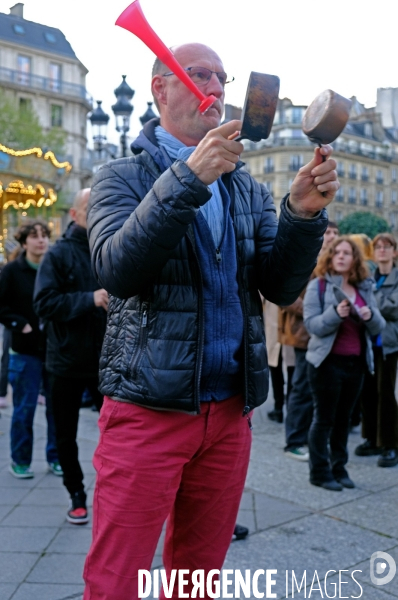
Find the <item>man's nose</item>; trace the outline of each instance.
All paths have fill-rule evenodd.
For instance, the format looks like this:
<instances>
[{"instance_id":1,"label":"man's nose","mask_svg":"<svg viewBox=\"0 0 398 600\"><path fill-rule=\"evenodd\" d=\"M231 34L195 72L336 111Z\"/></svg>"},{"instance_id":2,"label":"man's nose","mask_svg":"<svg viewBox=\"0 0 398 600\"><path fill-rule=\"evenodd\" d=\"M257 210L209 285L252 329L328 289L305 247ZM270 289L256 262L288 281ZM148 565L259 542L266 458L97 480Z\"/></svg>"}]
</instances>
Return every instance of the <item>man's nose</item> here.
<instances>
[{"instance_id":1,"label":"man's nose","mask_svg":"<svg viewBox=\"0 0 398 600\"><path fill-rule=\"evenodd\" d=\"M211 75L209 82L207 84L206 88L206 92L210 95L212 94L218 98L222 97L225 91L223 86L217 76L214 72Z\"/></svg>"}]
</instances>

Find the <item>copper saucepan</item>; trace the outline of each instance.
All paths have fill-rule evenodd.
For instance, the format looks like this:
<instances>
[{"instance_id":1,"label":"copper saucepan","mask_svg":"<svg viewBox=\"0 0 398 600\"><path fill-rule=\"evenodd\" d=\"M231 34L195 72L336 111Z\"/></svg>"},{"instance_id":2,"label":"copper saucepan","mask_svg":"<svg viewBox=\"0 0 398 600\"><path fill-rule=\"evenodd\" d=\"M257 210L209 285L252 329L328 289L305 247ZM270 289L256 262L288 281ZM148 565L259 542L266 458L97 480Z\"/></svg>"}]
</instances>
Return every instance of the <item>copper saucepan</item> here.
<instances>
[{"instance_id":1,"label":"copper saucepan","mask_svg":"<svg viewBox=\"0 0 398 600\"><path fill-rule=\"evenodd\" d=\"M336 140L345 127L349 118L351 104L351 100L348 99L329 89L318 95L308 107L304 115L302 123L302 129L311 141L319 145L329 144Z\"/></svg>"}]
</instances>

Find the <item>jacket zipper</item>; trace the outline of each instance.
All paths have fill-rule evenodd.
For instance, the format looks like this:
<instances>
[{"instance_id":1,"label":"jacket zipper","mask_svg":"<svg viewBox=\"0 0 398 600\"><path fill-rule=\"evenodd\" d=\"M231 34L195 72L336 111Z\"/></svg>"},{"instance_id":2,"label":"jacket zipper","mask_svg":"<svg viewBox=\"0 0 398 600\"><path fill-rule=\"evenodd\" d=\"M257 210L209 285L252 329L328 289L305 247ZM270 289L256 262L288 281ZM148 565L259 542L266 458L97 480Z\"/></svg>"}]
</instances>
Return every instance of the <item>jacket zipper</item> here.
<instances>
[{"instance_id":1,"label":"jacket zipper","mask_svg":"<svg viewBox=\"0 0 398 600\"><path fill-rule=\"evenodd\" d=\"M141 310L141 318L139 334L138 346L133 359L130 365L130 372L133 379L137 377L138 368L140 364L143 353L146 346L147 339L148 333L147 325L148 319L148 313L149 303L147 302L143 302Z\"/></svg>"},{"instance_id":2,"label":"jacket zipper","mask_svg":"<svg viewBox=\"0 0 398 600\"><path fill-rule=\"evenodd\" d=\"M198 356L195 382L194 401L197 414L200 414L200 384L203 360L204 346L204 328L203 305L203 300L202 296L203 292L203 279L198 258L195 247L194 238L191 230L188 230L187 237L191 245L192 250L197 266L197 270L199 275L199 279L200 287L199 285L198 303L199 325L198 347L200 355Z\"/></svg>"},{"instance_id":3,"label":"jacket zipper","mask_svg":"<svg viewBox=\"0 0 398 600\"><path fill-rule=\"evenodd\" d=\"M245 300L243 293L243 284L241 270L241 262L237 242L237 235L236 226L233 216L232 219L235 238L235 248L237 260L237 269L239 294L244 321L244 369L245 399L245 404L242 415L243 417L247 417L248 425L251 431L253 428L250 417L248 415L252 409L248 402L249 395L248 376L248 346L247 323L247 314ZM231 185L230 195L232 195L233 186Z\"/></svg>"}]
</instances>

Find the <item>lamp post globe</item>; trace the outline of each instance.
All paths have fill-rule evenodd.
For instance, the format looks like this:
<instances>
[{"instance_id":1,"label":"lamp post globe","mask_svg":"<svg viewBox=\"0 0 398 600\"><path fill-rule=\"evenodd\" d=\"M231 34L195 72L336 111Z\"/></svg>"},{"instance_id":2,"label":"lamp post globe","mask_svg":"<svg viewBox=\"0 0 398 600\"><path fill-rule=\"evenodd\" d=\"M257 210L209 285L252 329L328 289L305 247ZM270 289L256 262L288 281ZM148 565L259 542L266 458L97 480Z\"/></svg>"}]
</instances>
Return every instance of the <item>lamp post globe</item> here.
<instances>
[{"instance_id":1,"label":"lamp post globe","mask_svg":"<svg viewBox=\"0 0 398 600\"><path fill-rule=\"evenodd\" d=\"M122 83L114 91L117 101L117 102L111 107L116 119L116 130L121 133L121 143L122 157L126 157L127 153L127 140L126 135L130 128L130 118L133 111L133 106L130 101L136 92L127 84L125 74L122 77Z\"/></svg>"},{"instance_id":2,"label":"lamp post globe","mask_svg":"<svg viewBox=\"0 0 398 600\"><path fill-rule=\"evenodd\" d=\"M101 105L103 101L97 101L97 106L91 113L89 117L92 127L93 134L94 148L99 154L100 159L101 155L105 143L107 139L106 135L106 131L107 125L109 121L109 115L104 112Z\"/></svg>"}]
</instances>

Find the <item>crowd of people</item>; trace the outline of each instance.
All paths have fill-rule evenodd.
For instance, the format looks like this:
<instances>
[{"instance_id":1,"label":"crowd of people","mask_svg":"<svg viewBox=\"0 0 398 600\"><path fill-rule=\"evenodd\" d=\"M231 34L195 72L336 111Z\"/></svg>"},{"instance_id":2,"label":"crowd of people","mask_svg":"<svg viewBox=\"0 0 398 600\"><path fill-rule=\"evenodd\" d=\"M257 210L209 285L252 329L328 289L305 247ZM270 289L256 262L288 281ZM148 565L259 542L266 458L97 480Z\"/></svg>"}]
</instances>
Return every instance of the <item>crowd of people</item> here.
<instances>
[{"instance_id":1,"label":"crowd of people","mask_svg":"<svg viewBox=\"0 0 398 600\"><path fill-rule=\"evenodd\" d=\"M99 442L93 459L97 474L94 502L93 542L85 563L85 600L137 599L139 569L150 569L163 524L167 520L163 559L168 580L173 569L220 571L234 531L249 461L253 410L267 400L269 386L264 321L260 293L266 302L265 323L274 328L275 343L269 347L275 406L269 418L286 424L286 455L310 462L310 483L331 491L355 486L347 471L347 437L364 378L370 381L361 397L364 441L356 454L380 454L379 466L397 465L397 407L394 393L397 358L397 277L394 265L396 242L389 233L373 240L375 268L372 280L359 246L349 237L341 237L325 211L339 187L331 146L316 147L311 161L300 169L280 206L279 220L270 192L241 167L242 143L236 139L243 123L236 120L220 125L228 76L217 53L203 44L187 44L173 49L174 55L191 78L215 103L202 115L198 109L199 101L158 58L152 71L152 92L161 118L150 120L132 146L133 156L108 163L95 175L92 190L81 190L70 213L72 221L62 238L48 249L50 232L41 220L25 221L17 235L22 254L4 267L0 276L0 320L9 332L3 339L10 344L8 374L13 390L10 473L17 478L32 478L33 417L39 394L46 396L48 427L47 463L54 474L61 476L72 501L66 517L73 524L85 524L89 518L76 438L82 396L88 389L99 412ZM288 396L284 398L283 363L287 362Z\"/></svg>"},{"instance_id":2,"label":"crowd of people","mask_svg":"<svg viewBox=\"0 0 398 600\"><path fill-rule=\"evenodd\" d=\"M395 392L398 352L398 271L395 265L397 242L391 233L380 233L371 241L364 233L340 237L337 224L329 222L315 270L307 287L293 305L285 307L265 306L265 318L271 321L267 327L275 330L282 358L285 347L293 347L295 355L293 370L291 359L277 365L280 375L272 381L273 386L280 386L274 394L275 408L267 413L270 419L285 424L286 445L284 454L295 459L309 462L310 483L334 492L356 487L346 470L348 435L360 422L364 441L354 449L357 456L380 455L376 464L380 467L393 467L398 465L398 407ZM285 404L285 414L281 408Z\"/></svg>"}]
</instances>

